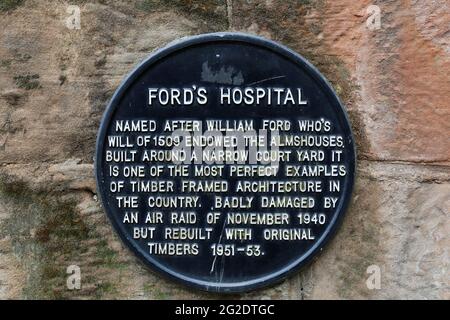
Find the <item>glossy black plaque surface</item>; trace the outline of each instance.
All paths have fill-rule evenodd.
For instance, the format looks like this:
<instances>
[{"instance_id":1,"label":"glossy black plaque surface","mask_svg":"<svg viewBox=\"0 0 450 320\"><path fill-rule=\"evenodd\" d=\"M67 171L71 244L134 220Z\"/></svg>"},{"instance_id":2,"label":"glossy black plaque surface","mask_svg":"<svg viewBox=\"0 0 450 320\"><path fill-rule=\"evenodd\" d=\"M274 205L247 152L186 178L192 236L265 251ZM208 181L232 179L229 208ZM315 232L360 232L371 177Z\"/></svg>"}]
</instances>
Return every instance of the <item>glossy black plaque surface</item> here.
<instances>
[{"instance_id":1,"label":"glossy black plaque surface","mask_svg":"<svg viewBox=\"0 0 450 320\"><path fill-rule=\"evenodd\" d=\"M98 191L109 219L125 244L152 269L165 276L196 288L218 292L242 292L266 286L280 281L306 263L323 248L341 221L349 202L354 182L355 148L349 122L342 104L324 77L302 57L289 49L271 41L250 35L231 33L218 33L192 37L175 42L151 55L130 74L118 88L105 112L98 134L95 163ZM248 176L231 175L233 164L225 163L219 176L194 176L195 164L186 164L186 175L181 177L169 172L170 161L143 160L143 151L169 150L174 147L155 145L158 139L164 140L172 131L163 131L166 124L173 128L176 119L202 125L202 132L206 130L206 121L219 121L218 133L234 135L237 126L251 123L255 131L259 131L265 122L268 135L295 136L300 145L290 142L292 146L278 146L279 150L290 152L291 156L280 161L274 176L255 174ZM315 183L316 189L302 192L273 191L260 186L250 192L236 192L238 181L261 182ZM203 181L226 181L228 188L226 192L188 192L181 188L182 180ZM131 180L136 185L142 181L149 186L151 181L171 181L174 192L169 192L164 182L154 190L132 191ZM229 202L233 208L217 207L216 197L234 197L239 200ZM223 92L240 91L247 99L224 100ZM228 214L253 219L253 223L231 223ZM141 177L125 177L135 166L142 166ZM159 196L174 201L171 205L154 206ZM231 229L246 229L241 235L226 239ZM270 207L270 199L264 205L261 198L274 199L278 206ZM181 232L190 232L191 239L180 238ZM279 123L278 130L266 125L272 121ZM278 224L274 224L265 216L278 217ZM148 135L148 146L138 146L138 141L143 142ZM192 100L190 94L183 98L185 90L195 93ZM183 212L195 213L195 223L189 213L183 216ZM138 221L132 219L134 211L138 217ZM131 201L128 197L136 197L136 204ZM163 168L156 176L158 165ZM297 151L305 152L299 158Z\"/></svg>"}]
</instances>

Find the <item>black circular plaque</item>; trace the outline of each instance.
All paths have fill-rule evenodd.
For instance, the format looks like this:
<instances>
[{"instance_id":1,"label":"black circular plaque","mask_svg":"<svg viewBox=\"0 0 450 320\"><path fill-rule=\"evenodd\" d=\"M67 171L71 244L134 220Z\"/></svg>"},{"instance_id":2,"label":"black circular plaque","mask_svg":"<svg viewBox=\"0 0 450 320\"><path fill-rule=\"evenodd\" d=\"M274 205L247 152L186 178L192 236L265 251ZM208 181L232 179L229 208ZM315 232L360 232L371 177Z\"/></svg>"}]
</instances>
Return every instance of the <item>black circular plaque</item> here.
<instances>
[{"instance_id":1,"label":"black circular plaque","mask_svg":"<svg viewBox=\"0 0 450 320\"><path fill-rule=\"evenodd\" d=\"M97 140L95 164L98 190L106 212L115 229L125 244L152 269L170 278L193 287L213 292L243 292L266 286L280 281L306 263L323 248L341 221L349 202L354 182L355 148L350 126L345 110L328 82L309 62L288 48L266 39L239 33L215 33L183 39L153 53L124 80L115 93L103 116Z\"/></svg>"}]
</instances>

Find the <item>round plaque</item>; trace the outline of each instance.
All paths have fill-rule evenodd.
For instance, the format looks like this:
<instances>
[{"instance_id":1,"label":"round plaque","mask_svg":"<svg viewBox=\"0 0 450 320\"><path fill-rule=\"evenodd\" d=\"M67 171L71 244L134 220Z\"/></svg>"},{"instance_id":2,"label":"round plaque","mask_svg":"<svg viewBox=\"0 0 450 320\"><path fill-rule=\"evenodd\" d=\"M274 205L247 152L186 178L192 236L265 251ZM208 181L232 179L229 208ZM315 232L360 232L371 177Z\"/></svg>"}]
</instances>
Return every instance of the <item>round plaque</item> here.
<instances>
[{"instance_id":1,"label":"round plaque","mask_svg":"<svg viewBox=\"0 0 450 320\"><path fill-rule=\"evenodd\" d=\"M98 134L95 165L98 190L106 212L115 229L125 244L152 269L170 278L193 287L213 292L243 292L270 285L280 281L306 263L323 248L341 221L350 199L354 182L355 162L355 147L348 118L340 101L325 78L306 60L288 48L263 38L237 33L218 33L196 36L178 41L152 54L127 77L118 88L105 112Z\"/></svg>"}]
</instances>

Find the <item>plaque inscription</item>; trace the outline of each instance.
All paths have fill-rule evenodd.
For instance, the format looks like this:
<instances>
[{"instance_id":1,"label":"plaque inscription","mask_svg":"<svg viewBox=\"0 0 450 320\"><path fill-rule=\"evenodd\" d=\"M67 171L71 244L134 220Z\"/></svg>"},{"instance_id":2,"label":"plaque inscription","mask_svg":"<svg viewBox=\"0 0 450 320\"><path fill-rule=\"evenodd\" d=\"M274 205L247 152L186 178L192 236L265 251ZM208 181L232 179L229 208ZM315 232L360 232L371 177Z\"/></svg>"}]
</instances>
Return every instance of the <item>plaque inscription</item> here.
<instances>
[{"instance_id":1,"label":"plaque inscription","mask_svg":"<svg viewBox=\"0 0 450 320\"><path fill-rule=\"evenodd\" d=\"M242 292L266 286L279 281L309 261L327 242L342 219L350 198L354 180L355 150L349 123L342 105L330 86L315 68L296 53L271 41L248 35L232 33L221 33L193 37L180 41L154 53L130 74L115 93L106 111L98 134L96 156L96 174L99 193L108 216L123 241L151 268L171 278L200 289L221 292Z\"/></svg>"}]
</instances>

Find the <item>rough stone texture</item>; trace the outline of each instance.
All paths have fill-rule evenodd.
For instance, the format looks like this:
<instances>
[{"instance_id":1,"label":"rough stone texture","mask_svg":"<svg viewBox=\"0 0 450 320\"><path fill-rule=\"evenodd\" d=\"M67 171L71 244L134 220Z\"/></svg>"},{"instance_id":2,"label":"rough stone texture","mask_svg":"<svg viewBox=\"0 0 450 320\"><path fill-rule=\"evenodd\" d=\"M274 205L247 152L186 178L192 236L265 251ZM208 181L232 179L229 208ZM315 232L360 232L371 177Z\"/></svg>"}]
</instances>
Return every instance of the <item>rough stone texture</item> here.
<instances>
[{"instance_id":1,"label":"rough stone texture","mask_svg":"<svg viewBox=\"0 0 450 320\"><path fill-rule=\"evenodd\" d=\"M316 65L331 82L348 109L357 141L359 162L356 189L350 210L338 234L317 259L299 273L273 288L233 297L265 299L370 298L434 298L449 299L450 166L450 5L447 0L422 1L412 0L355 1L351 0L274 0L258 1L214 0L71 1L81 8L81 30L69 30L65 25L67 1L31 1L7 0L0 4L0 298L128 298L139 299L214 298L218 296L188 290L152 274L123 246L113 231L96 197L92 160L99 121L108 100L124 76L151 51L181 37L205 32L230 30L254 33L281 42L299 52ZM71 291L66 288L66 268L74 263L82 269L82 289ZM373 3L381 8L381 29L371 31L366 27L367 7ZM366 284L370 264L381 267L381 289L369 290Z\"/></svg>"}]
</instances>

